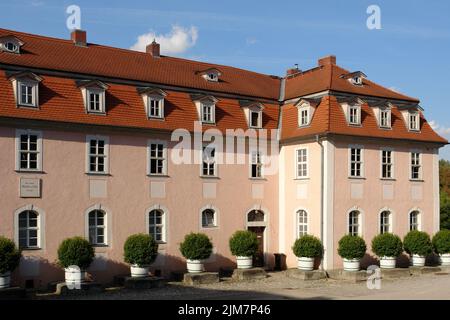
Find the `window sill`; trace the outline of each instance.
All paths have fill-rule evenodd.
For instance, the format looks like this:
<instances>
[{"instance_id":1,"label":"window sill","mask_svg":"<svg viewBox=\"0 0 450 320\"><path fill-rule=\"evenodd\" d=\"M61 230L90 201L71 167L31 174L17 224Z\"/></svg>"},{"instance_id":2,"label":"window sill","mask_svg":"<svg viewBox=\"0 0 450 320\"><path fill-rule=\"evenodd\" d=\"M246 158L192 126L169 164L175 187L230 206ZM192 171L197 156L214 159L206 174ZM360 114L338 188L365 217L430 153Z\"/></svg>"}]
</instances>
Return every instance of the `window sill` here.
<instances>
[{"instance_id":1,"label":"window sill","mask_svg":"<svg viewBox=\"0 0 450 320\"><path fill-rule=\"evenodd\" d=\"M203 122L202 120L201 124L203 125L207 125L216 126L216 123L214 122Z\"/></svg>"},{"instance_id":2,"label":"window sill","mask_svg":"<svg viewBox=\"0 0 450 320\"><path fill-rule=\"evenodd\" d=\"M410 182L426 182L422 179L409 179Z\"/></svg>"},{"instance_id":3,"label":"window sill","mask_svg":"<svg viewBox=\"0 0 450 320\"><path fill-rule=\"evenodd\" d=\"M16 173L25 174L45 174L45 172L41 170L29 170L22 169L18 170L15 170Z\"/></svg>"},{"instance_id":4,"label":"window sill","mask_svg":"<svg viewBox=\"0 0 450 320\"><path fill-rule=\"evenodd\" d=\"M249 180L256 181L267 181L267 179L263 177L249 177Z\"/></svg>"},{"instance_id":5,"label":"window sill","mask_svg":"<svg viewBox=\"0 0 450 320\"><path fill-rule=\"evenodd\" d=\"M98 115L106 116L106 112L96 111L89 111L88 109L87 114Z\"/></svg>"},{"instance_id":6,"label":"window sill","mask_svg":"<svg viewBox=\"0 0 450 320\"><path fill-rule=\"evenodd\" d=\"M22 104L18 104L17 107L19 108L28 109L35 110L39 110L39 106L35 105Z\"/></svg>"},{"instance_id":7,"label":"window sill","mask_svg":"<svg viewBox=\"0 0 450 320\"><path fill-rule=\"evenodd\" d=\"M380 127L382 126L378 127L383 130L392 130L392 127Z\"/></svg>"},{"instance_id":8,"label":"window sill","mask_svg":"<svg viewBox=\"0 0 450 320\"><path fill-rule=\"evenodd\" d=\"M91 245L95 248L107 248L110 247L106 244L93 244Z\"/></svg>"},{"instance_id":9,"label":"window sill","mask_svg":"<svg viewBox=\"0 0 450 320\"><path fill-rule=\"evenodd\" d=\"M89 176L110 176L112 175L108 173L104 173L90 172L86 172L85 174Z\"/></svg>"},{"instance_id":10,"label":"window sill","mask_svg":"<svg viewBox=\"0 0 450 320\"><path fill-rule=\"evenodd\" d=\"M349 123L347 124L351 127L357 127L362 128L362 124L357 124Z\"/></svg>"},{"instance_id":11,"label":"window sill","mask_svg":"<svg viewBox=\"0 0 450 320\"><path fill-rule=\"evenodd\" d=\"M219 180L221 179L217 176L208 176L200 175L200 178L203 179L214 179Z\"/></svg>"},{"instance_id":12,"label":"window sill","mask_svg":"<svg viewBox=\"0 0 450 320\"><path fill-rule=\"evenodd\" d=\"M299 181L310 180L310 178L308 177L297 177L292 180Z\"/></svg>"},{"instance_id":13,"label":"window sill","mask_svg":"<svg viewBox=\"0 0 450 320\"><path fill-rule=\"evenodd\" d=\"M348 177L349 180L366 180L366 178L364 177Z\"/></svg>"},{"instance_id":14,"label":"window sill","mask_svg":"<svg viewBox=\"0 0 450 320\"><path fill-rule=\"evenodd\" d=\"M209 227L205 226L202 226L201 229L206 230L216 230L220 228L217 226L213 226Z\"/></svg>"},{"instance_id":15,"label":"window sill","mask_svg":"<svg viewBox=\"0 0 450 320\"><path fill-rule=\"evenodd\" d=\"M312 125L309 123L308 124L302 125L301 126L299 123L298 128L308 128Z\"/></svg>"},{"instance_id":16,"label":"window sill","mask_svg":"<svg viewBox=\"0 0 450 320\"><path fill-rule=\"evenodd\" d=\"M42 250L42 248L21 248L19 249L23 252L24 251L35 251Z\"/></svg>"},{"instance_id":17,"label":"window sill","mask_svg":"<svg viewBox=\"0 0 450 320\"><path fill-rule=\"evenodd\" d=\"M170 178L170 176L166 174L147 174L147 177L152 178Z\"/></svg>"},{"instance_id":18,"label":"window sill","mask_svg":"<svg viewBox=\"0 0 450 320\"><path fill-rule=\"evenodd\" d=\"M165 117L148 116L149 121L150 120L154 120L165 121Z\"/></svg>"},{"instance_id":19,"label":"window sill","mask_svg":"<svg viewBox=\"0 0 450 320\"><path fill-rule=\"evenodd\" d=\"M394 178L380 178L380 180L385 181L396 181L396 179Z\"/></svg>"}]
</instances>

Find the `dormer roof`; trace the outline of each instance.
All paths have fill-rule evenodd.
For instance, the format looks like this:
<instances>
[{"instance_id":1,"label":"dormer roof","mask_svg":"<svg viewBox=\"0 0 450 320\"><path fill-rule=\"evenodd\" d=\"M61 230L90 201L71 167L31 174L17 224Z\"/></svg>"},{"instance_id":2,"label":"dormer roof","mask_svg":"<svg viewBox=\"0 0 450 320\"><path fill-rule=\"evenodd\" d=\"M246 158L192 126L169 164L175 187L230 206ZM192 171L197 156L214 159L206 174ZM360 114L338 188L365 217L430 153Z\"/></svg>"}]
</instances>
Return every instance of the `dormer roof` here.
<instances>
[{"instance_id":1,"label":"dormer roof","mask_svg":"<svg viewBox=\"0 0 450 320\"><path fill-rule=\"evenodd\" d=\"M98 80L80 80L76 82L78 87L82 88L95 87L105 90L107 90L109 86L103 82Z\"/></svg>"}]
</instances>

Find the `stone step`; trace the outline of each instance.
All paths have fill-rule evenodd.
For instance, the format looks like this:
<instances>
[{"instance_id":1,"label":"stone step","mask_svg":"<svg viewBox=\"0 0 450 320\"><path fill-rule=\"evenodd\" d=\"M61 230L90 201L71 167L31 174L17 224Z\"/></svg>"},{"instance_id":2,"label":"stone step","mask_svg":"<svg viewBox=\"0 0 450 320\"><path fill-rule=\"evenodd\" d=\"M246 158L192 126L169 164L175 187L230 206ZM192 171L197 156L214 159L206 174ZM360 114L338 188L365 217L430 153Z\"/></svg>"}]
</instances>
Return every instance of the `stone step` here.
<instances>
[{"instance_id":1,"label":"stone step","mask_svg":"<svg viewBox=\"0 0 450 320\"><path fill-rule=\"evenodd\" d=\"M263 279L267 277L267 274L265 270L261 268L251 268L249 269L235 269L233 272L232 279L237 280L254 280Z\"/></svg>"},{"instance_id":2,"label":"stone step","mask_svg":"<svg viewBox=\"0 0 450 320\"><path fill-rule=\"evenodd\" d=\"M88 281L90 282L82 282L78 288L75 286L69 286L64 282L57 283L56 286L55 294L64 295L86 295L92 293L99 293L103 292L104 288L103 287L100 283L94 282Z\"/></svg>"},{"instance_id":3,"label":"stone step","mask_svg":"<svg viewBox=\"0 0 450 320\"><path fill-rule=\"evenodd\" d=\"M292 278L294 278L300 280L315 280L326 279L327 275L325 271L321 270L315 270L309 271L301 270L297 268L291 268L293 269L288 269L286 272L286 276Z\"/></svg>"},{"instance_id":4,"label":"stone step","mask_svg":"<svg viewBox=\"0 0 450 320\"><path fill-rule=\"evenodd\" d=\"M354 271L346 271L342 269L335 269L333 270L329 270L328 269L327 274L330 279L337 280L342 280L346 281L355 282L366 281L368 277L367 271L366 270Z\"/></svg>"},{"instance_id":5,"label":"stone step","mask_svg":"<svg viewBox=\"0 0 450 320\"><path fill-rule=\"evenodd\" d=\"M217 283L220 281L219 274L218 272L203 272L201 273L186 273L184 274L183 281L185 284L192 285L208 284Z\"/></svg>"}]
</instances>

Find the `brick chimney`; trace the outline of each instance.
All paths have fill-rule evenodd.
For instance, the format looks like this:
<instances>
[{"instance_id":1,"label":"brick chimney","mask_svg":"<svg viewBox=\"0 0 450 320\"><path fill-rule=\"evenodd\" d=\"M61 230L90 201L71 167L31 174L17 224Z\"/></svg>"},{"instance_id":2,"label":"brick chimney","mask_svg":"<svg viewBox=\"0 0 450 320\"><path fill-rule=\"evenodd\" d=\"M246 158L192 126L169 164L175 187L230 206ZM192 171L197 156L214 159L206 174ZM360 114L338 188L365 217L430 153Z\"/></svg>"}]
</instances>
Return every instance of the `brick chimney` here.
<instances>
[{"instance_id":1,"label":"brick chimney","mask_svg":"<svg viewBox=\"0 0 450 320\"><path fill-rule=\"evenodd\" d=\"M318 65L321 66L332 65L336 65L336 56L332 55L328 56L327 56L318 60Z\"/></svg>"},{"instance_id":2,"label":"brick chimney","mask_svg":"<svg viewBox=\"0 0 450 320\"><path fill-rule=\"evenodd\" d=\"M82 46L86 46L87 44L87 36L86 31L76 29L72 31L71 35L71 39L74 43L75 45Z\"/></svg>"},{"instance_id":3,"label":"brick chimney","mask_svg":"<svg viewBox=\"0 0 450 320\"><path fill-rule=\"evenodd\" d=\"M160 57L160 44L155 41L157 40L153 40L153 42L146 47L146 52L153 56L153 57L158 58Z\"/></svg>"},{"instance_id":4,"label":"brick chimney","mask_svg":"<svg viewBox=\"0 0 450 320\"><path fill-rule=\"evenodd\" d=\"M298 63L297 65L296 63L294 68L287 69L286 74L286 76L294 75L295 74L301 72L298 67Z\"/></svg>"}]
</instances>

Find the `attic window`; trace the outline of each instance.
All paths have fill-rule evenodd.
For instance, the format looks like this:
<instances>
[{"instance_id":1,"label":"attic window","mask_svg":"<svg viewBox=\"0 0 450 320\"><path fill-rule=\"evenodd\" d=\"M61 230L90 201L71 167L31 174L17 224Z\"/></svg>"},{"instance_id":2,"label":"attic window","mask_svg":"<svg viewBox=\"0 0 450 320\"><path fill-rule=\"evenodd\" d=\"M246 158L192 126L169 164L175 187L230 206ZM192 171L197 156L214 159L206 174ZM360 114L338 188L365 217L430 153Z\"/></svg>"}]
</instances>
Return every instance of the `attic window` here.
<instances>
[{"instance_id":1,"label":"attic window","mask_svg":"<svg viewBox=\"0 0 450 320\"><path fill-rule=\"evenodd\" d=\"M358 105L351 105L353 106L349 106L348 113L348 121L350 125L361 125L361 107Z\"/></svg>"},{"instance_id":2,"label":"attic window","mask_svg":"<svg viewBox=\"0 0 450 320\"><path fill-rule=\"evenodd\" d=\"M358 76L352 78L352 83L355 85L362 85L362 77Z\"/></svg>"},{"instance_id":3,"label":"attic window","mask_svg":"<svg viewBox=\"0 0 450 320\"><path fill-rule=\"evenodd\" d=\"M207 79L210 81L218 81L218 75L214 73L208 73L207 75Z\"/></svg>"},{"instance_id":4,"label":"attic window","mask_svg":"<svg viewBox=\"0 0 450 320\"><path fill-rule=\"evenodd\" d=\"M419 127L420 123L419 118L419 113L417 112L410 112L409 115L409 130L414 131L419 131L420 128Z\"/></svg>"},{"instance_id":5,"label":"attic window","mask_svg":"<svg viewBox=\"0 0 450 320\"><path fill-rule=\"evenodd\" d=\"M18 53L19 49L18 45L12 42L6 42L4 45L5 50L9 52L16 53Z\"/></svg>"},{"instance_id":6,"label":"attic window","mask_svg":"<svg viewBox=\"0 0 450 320\"><path fill-rule=\"evenodd\" d=\"M218 82L221 75L221 73L219 70L212 68L210 69L204 70L199 72L200 75L206 80L210 82Z\"/></svg>"}]
</instances>

